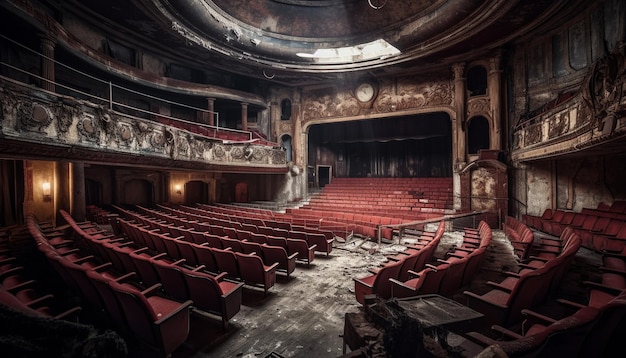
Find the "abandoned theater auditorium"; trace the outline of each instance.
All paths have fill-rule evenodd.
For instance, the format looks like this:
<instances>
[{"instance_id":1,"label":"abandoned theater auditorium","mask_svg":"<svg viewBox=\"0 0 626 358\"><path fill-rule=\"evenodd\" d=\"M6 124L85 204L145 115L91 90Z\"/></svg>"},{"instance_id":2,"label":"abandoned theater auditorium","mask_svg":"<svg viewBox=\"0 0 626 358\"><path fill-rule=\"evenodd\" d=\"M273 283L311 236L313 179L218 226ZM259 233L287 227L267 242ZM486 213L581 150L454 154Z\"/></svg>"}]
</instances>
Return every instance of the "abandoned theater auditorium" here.
<instances>
[{"instance_id":1,"label":"abandoned theater auditorium","mask_svg":"<svg viewBox=\"0 0 626 358\"><path fill-rule=\"evenodd\" d=\"M619 0L189 0L3 0L0 9L0 355L8 357L268 357L622 357L626 355L626 93L626 2Z\"/></svg>"}]
</instances>

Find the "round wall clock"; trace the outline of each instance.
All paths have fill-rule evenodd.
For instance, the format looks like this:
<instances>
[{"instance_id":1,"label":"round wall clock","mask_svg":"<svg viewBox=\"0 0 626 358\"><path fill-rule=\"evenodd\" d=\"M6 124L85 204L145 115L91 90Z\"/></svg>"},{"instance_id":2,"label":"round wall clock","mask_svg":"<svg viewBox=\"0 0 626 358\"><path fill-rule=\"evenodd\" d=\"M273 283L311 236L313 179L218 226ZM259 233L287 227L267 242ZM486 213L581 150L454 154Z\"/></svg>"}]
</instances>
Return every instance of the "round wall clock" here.
<instances>
[{"instance_id":1,"label":"round wall clock","mask_svg":"<svg viewBox=\"0 0 626 358\"><path fill-rule=\"evenodd\" d=\"M356 87L355 92L355 97L361 102L367 102L371 101L374 97L376 93L376 89L374 85L372 83L368 82L362 82Z\"/></svg>"}]
</instances>

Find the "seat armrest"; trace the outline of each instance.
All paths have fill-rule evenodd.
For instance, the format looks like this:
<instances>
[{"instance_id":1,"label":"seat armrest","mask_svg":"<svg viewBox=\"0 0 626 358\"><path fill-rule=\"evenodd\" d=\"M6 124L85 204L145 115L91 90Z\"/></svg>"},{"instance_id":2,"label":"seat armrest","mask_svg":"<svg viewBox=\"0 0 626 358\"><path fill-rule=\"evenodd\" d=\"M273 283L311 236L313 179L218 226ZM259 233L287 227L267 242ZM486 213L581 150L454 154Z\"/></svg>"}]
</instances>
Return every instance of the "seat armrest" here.
<instances>
[{"instance_id":1,"label":"seat armrest","mask_svg":"<svg viewBox=\"0 0 626 358\"><path fill-rule=\"evenodd\" d=\"M600 266L599 269L602 272L617 274L619 275L626 276L626 271L616 269L607 267L605 266Z\"/></svg>"},{"instance_id":2,"label":"seat armrest","mask_svg":"<svg viewBox=\"0 0 626 358\"><path fill-rule=\"evenodd\" d=\"M622 290L617 288L601 284L596 282L588 281L583 281L583 285L587 286L591 289L595 289L617 296L621 293Z\"/></svg>"},{"instance_id":3,"label":"seat armrest","mask_svg":"<svg viewBox=\"0 0 626 358\"><path fill-rule=\"evenodd\" d=\"M193 302L192 300L190 300L180 303L180 306L168 314L164 316L163 316L158 320L155 323L157 326L166 321L171 317L175 316L176 315L180 312L184 310L189 308Z\"/></svg>"},{"instance_id":4,"label":"seat armrest","mask_svg":"<svg viewBox=\"0 0 626 358\"><path fill-rule=\"evenodd\" d=\"M158 289L162 287L162 285L161 283L157 283L145 289L141 292L144 296L148 297L156 294Z\"/></svg>"},{"instance_id":5,"label":"seat armrest","mask_svg":"<svg viewBox=\"0 0 626 358\"><path fill-rule=\"evenodd\" d=\"M506 293L511 293L512 290L511 289L501 285L501 284L491 281L487 281L486 283L487 285L500 290L508 292Z\"/></svg>"},{"instance_id":6,"label":"seat armrest","mask_svg":"<svg viewBox=\"0 0 626 358\"><path fill-rule=\"evenodd\" d=\"M279 265L279 263L277 262L274 263L266 267L265 268L265 272L269 272L276 269Z\"/></svg>"},{"instance_id":7,"label":"seat armrest","mask_svg":"<svg viewBox=\"0 0 626 358\"><path fill-rule=\"evenodd\" d=\"M222 281L228 274L227 272L223 272L221 273L220 273L214 277L218 282Z\"/></svg>"},{"instance_id":8,"label":"seat armrest","mask_svg":"<svg viewBox=\"0 0 626 358\"><path fill-rule=\"evenodd\" d=\"M540 323L545 325L549 325L557 321L557 320L553 318L528 309L524 309L521 311L522 315L526 317L526 321L530 325L537 323Z\"/></svg>"},{"instance_id":9,"label":"seat armrest","mask_svg":"<svg viewBox=\"0 0 626 358\"><path fill-rule=\"evenodd\" d=\"M369 288L372 288L373 286L364 282L358 278L353 278L353 282L354 280L355 282L356 283Z\"/></svg>"},{"instance_id":10,"label":"seat armrest","mask_svg":"<svg viewBox=\"0 0 626 358\"><path fill-rule=\"evenodd\" d=\"M492 330L510 338L515 339L519 339L523 337L521 334L505 328L499 325L493 325L491 328Z\"/></svg>"},{"instance_id":11,"label":"seat armrest","mask_svg":"<svg viewBox=\"0 0 626 358\"><path fill-rule=\"evenodd\" d=\"M576 302L565 299L560 298L556 301L562 304L570 306L578 309L586 307L587 306Z\"/></svg>"}]
</instances>

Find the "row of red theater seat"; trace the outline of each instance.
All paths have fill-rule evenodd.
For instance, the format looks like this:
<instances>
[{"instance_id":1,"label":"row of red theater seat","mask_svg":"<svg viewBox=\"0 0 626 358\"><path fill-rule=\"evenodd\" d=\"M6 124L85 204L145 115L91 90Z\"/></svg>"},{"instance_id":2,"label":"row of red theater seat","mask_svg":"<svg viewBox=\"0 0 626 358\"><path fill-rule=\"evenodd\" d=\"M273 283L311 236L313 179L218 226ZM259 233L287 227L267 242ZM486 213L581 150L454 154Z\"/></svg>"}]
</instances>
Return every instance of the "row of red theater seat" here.
<instances>
[{"instance_id":1,"label":"row of red theater seat","mask_svg":"<svg viewBox=\"0 0 626 358\"><path fill-rule=\"evenodd\" d=\"M121 219L121 224L127 234L141 244L150 242L156 248L155 252L186 264L191 267L202 266L204 271L217 275L224 275L228 278L240 281L252 286L261 286L265 292L273 286L276 280L276 270L279 262L263 262L263 251L244 252L239 242L234 240L239 246L233 245L224 238L214 237L220 247L212 246L207 242L200 244L185 241L183 237L173 237L156 229L147 229ZM249 260L237 253L241 253L255 258ZM262 281L253 280L254 277L261 277ZM224 248L225 244L230 246Z\"/></svg>"},{"instance_id":2,"label":"row of red theater seat","mask_svg":"<svg viewBox=\"0 0 626 358\"><path fill-rule=\"evenodd\" d=\"M619 251L626 246L626 213L621 211L621 201L616 201L612 206L608 207L601 204L598 208L594 209L587 208L583 209L579 212L560 210L546 209L541 216L524 215L522 218L528 226L546 233L557 236L567 227L573 228L581 237L583 246L592 250L599 251Z\"/></svg>"},{"instance_id":3,"label":"row of red theater seat","mask_svg":"<svg viewBox=\"0 0 626 358\"><path fill-rule=\"evenodd\" d=\"M354 232L355 228L354 222L352 224L336 221L338 220L328 217L334 214L329 212L331 214L321 218L317 213L312 213L307 210L301 212L296 215L291 215L292 208L287 208L285 213L276 212L266 209L261 209L245 207L239 207L234 210L233 205L225 204L198 204L199 209L205 209L209 211L219 210L226 213L231 213L245 217L242 223L253 221L256 217L266 223L265 226L278 227L282 225L290 225L294 230L307 232L320 233L324 234L329 240L335 237L345 238Z\"/></svg>"},{"instance_id":4,"label":"row of red theater seat","mask_svg":"<svg viewBox=\"0 0 626 358\"><path fill-rule=\"evenodd\" d=\"M440 258L426 264L421 271L412 273L408 280L403 282L399 280L392 280L392 296L401 298L427 294L437 294L451 298L458 290L470 284L482 264L486 251L492 241L492 230L486 222L481 221L478 226L478 231L465 232L463 244L447 252L445 258Z\"/></svg>"},{"instance_id":5,"label":"row of red theater seat","mask_svg":"<svg viewBox=\"0 0 626 358\"><path fill-rule=\"evenodd\" d=\"M515 253L520 260L526 260L531 252L532 246L534 243L534 234L528 226L522 222L512 217L507 215L503 223L503 229L507 238L513 247Z\"/></svg>"},{"instance_id":6,"label":"row of red theater seat","mask_svg":"<svg viewBox=\"0 0 626 358\"><path fill-rule=\"evenodd\" d=\"M308 266L314 259L317 245L309 243L317 240L327 246L331 246L332 242L327 242L322 235L314 236L305 233L302 237L297 237L297 232L291 232L281 229L265 227L254 228L254 231L249 231L243 230L238 222L224 221L215 221L215 225L197 221L189 221L185 224L184 220L179 217L174 217L168 214L161 213L158 217L165 221L161 223L150 218L146 218L135 214L134 219L139 220L143 220L144 224L158 228L164 226L169 231L178 236L184 236L188 238L188 241L198 240L196 236L206 233L212 234L214 236L230 238L236 240L253 240L264 238L262 243L277 245L285 249L289 255L296 253L298 261L306 263ZM183 223L183 227L178 227L168 224L168 220L179 223ZM155 212L144 208L143 210L153 213ZM330 250L330 247L324 250ZM190 235L191 239L187 236Z\"/></svg>"},{"instance_id":7,"label":"row of red theater seat","mask_svg":"<svg viewBox=\"0 0 626 358\"><path fill-rule=\"evenodd\" d=\"M0 233L0 303L27 315L72 320L76 319L81 310L79 306L66 307L44 286L39 284L38 278L28 267L29 263L22 260L20 253L16 252L14 248L17 242L23 240L30 240L32 235L28 235L25 227L5 228ZM50 234L58 237L59 233L54 229ZM46 244L50 245L47 239Z\"/></svg>"},{"instance_id":8,"label":"row of red theater seat","mask_svg":"<svg viewBox=\"0 0 626 358\"><path fill-rule=\"evenodd\" d=\"M190 301L180 302L158 295L158 285L146 289L137 281L132 281L134 273L122 275L109 269L111 264L96 262L93 256L72 245L73 238L53 246L37 228L35 219L31 216L28 220L29 229L38 242L38 247L45 255L48 261L69 287L74 289L96 313L113 324L118 332L122 332L126 339L132 339L148 345L163 355L169 355L185 342L189 333ZM104 234L100 229L70 220L71 230L77 234L76 238L101 241L115 240L115 236Z\"/></svg>"},{"instance_id":9,"label":"row of red theater seat","mask_svg":"<svg viewBox=\"0 0 626 358\"><path fill-rule=\"evenodd\" d=\"M198 223L202 222L224 228L216 235L227 236L242 239L243 234L237 233L243 231L253 233L258 233L290 239L303 240L309 244L309 246L314 246L315 252L323 252L328 256L332 251L333 245L335 238L333 232L319 230L315 228L299 227L286 222L275 222L267 220L263 221L253 220L238 220L243 218L208 212L204 209L197 209L189 207L180 207L183 210L161 207L169 215L173 215L196 221ZM307 255L303 260L310 262Z\"/></svg>"},{"instance_id":10,"label":"row of red theater seat","mask_svg":"<svg viewBox=\"0 0 626 358\"><path fill-rule=\"evenodd\" d=\"M246 208L236 209L222 205L198 204L197 208L185 206L179 206L181 210L192 212L202 215L224 215L232 220L257 226L258 227L263 226L294 231L304 232L314 234L323 234L328 241L333 241L336 235L332 231L321 228L317 225L313 226L309 225L305 222L297 222L281 213L277 213L266 209L260 209Z\"/></svg>"},{"instance_id":11,"label":"row of red theater seat","mask_svg":"<svg viewBox=\"0 0 626 358\"><path fill-rule=\"evenodd\" d=\"M420 239L420 243L397 255L388 258L388 262L384 264L376 270L370 270L371 274L367 276L359 278L353 278L355 285L355 296L358 303L365 304L366 296L373 295L385 299L390 298L394 296L393 285L397 283L401 283L409 280L409 276L423 269L426 264L430 262L444 232L445 226L443 220L439 225L437 231L431 235L430 233L423 233Z\"/></svg>"},{"instance_id":12,"label":"row of red theater seat","mask_svg":"<svg viewBox=\"0 0 626 358\"><path fill-rule=\"evenodd\" d=\"M626 298L625 263L626 257L606 254L603 258L602 282L594 282L586 281L582 283L588 288L588 299L585 304L564 299L558 299L564 308L565 313L558 316L547 316L525 308L520 312L524 318L521 332L511 330L499 325L492 326L493 335L472 332L467 335L483 346L491 346L493 351L499 351L509 356L539 356L543 357L562 356L590 357L595 356L610 356L622 349L623 330L626 319ZM567 228L563 234L571 233L574 238L576 233Z\"/></svg>"},{"instance_id":13,"label":"row of red theater seat","mask_svg":"<svg viewBox=\"0 0 626 358\"><path fill-rule=\"evenodd\" d=\"M204 233L200 236L207 239L198 243L191 241L186 241L184 236L171 236L167 226L144 219L140 225L120 218L120 224L126 235L134 241L153 248L156 253L164 253L174 260L183 260L193 267L200 265L210 272L217 274L224 274L231 279L242 281L248 285L260 287L264 289L265 294L276 282L276 270L280 267L288 276L295 268L295 255L288 256L284 248L280 247L254 247L257 251L247 251L252 245L242 245L241 241ZM153 226L143 226L144 223L153 223ZM135 218L140 216L135 214Z\"/></svg>"},{"instance_id":14,"label":"row of red theater seat","mask_svg":"<svg viewBox=\"0 0 626 358\"><path fill-rule=\"evenodd\" d=\"M468 291L464 292L468 306L484 314L487 323L508 326L520 321L522 310L535 307L545 302L556 290L560 284L563 276L570 265L581 245L580 237L572 230L565 230L561 238L562 246L554 246L552 250L542 252L540 256L532 256L523 264L519 265L523 268L517 272L503 272L507 277L498 283L490 281L487 284L494 288L481 295Z\"/></svg>"},{"instance_id":15,"label":"row of red theater seat","mask_svg":"<svg viewBox=\"0 0 626 358\"><path fill-rule=\"evenodd\" d=\"M224 325L240 310L243 283L224 280L225 274L217 274L207 270L201 265L191 265L177 257L170 257L167 253L145 246L143 242L128 241L128 237L108 236L99 237L80 232L75 228L84 246L88 247L90 252L96 253L103 263L108 263L117 272L123 274L132 273L144 287L151 287L155 285L162 285L164 292L170 297L180 301L193 300L193 308L220 316ZM71 223L73 219L67 212L60 211L65 220ZM158 242L156 236L154 242Z\"/></svg>"}]
</instances>

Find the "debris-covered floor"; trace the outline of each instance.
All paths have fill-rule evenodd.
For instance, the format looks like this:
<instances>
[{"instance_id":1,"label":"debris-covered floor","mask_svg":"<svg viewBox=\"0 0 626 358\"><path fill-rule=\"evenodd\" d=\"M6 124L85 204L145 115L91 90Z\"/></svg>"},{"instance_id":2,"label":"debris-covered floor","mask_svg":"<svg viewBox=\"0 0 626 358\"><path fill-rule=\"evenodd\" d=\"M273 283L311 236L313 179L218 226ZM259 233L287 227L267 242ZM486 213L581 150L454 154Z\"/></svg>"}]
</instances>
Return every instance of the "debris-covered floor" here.
<instances>
[{"instance_id":1,"label":"debris-covered floor","mask_svg":"<svg viewBox=\"0 0 626 358\"><path fill-rule=\"evenodd\" d=\"M261 290L245 289L242 309L230 322L226 330L222 332L220 323L212 318L194 316L191 326L191 334L185 345L174 352L173 357L315 357L337 357L342 355L344 319L346 312L357 312L360 306L355 299L353 277L368 276L367 270L385 261L385 257L404 250L406 246L395 243L385 243L379 248L376 242L354 236L343 242L336 242L330 257L318 254L309 267L300 264L290 278L279 276L276 284L264 298ZM515 270L516 266L511 247L501 231L495 230L493 240L479 277L473 281L470 290L480 293L485 287L484 282L489 279L498 280L500 270ZM460 232L447 232L434 256L442 258L448 248L461 240ZM462 344L464 339L454 336L448 341L452 344ZM401 244L409 244L415 240L407 236ZM590 275L587 270L577 270L583 274Z\"/></svg>"}]
</instances>

